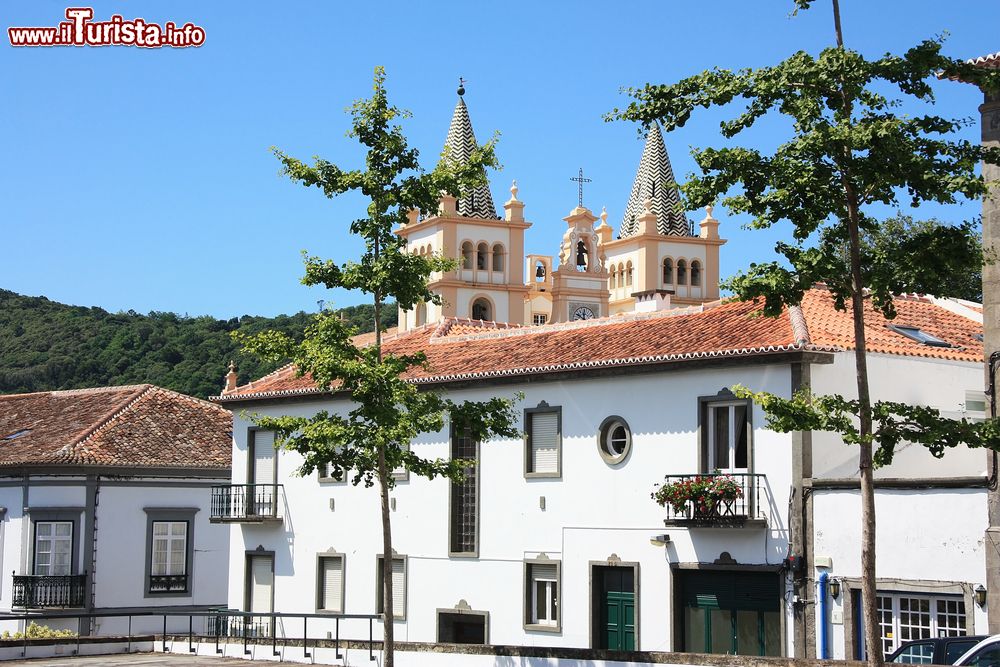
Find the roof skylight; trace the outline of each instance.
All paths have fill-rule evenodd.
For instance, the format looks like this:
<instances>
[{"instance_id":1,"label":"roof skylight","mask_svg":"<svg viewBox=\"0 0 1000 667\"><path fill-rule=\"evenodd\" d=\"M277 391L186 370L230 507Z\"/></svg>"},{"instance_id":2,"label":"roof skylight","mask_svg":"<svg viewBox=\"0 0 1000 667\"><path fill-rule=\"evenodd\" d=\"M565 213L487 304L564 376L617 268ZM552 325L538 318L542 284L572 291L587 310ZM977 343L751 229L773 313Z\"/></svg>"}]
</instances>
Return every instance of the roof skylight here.
<instances>
[{"instance_id":1,"label":"roof skylight","mask_svg":"<svg viewBox=\"0 0 1000 667\"><path fill-rule=\"evenodd\" d=\"M952 347L951 344L935 336L924 331L917 327L900 325L889 325L890 329L907 337L913 340L929 346L942 347Z\"/></svg>"},{"instance_id":2,"label":"roof skylight","mask_svg":"<svg viewBox=\"0 0 1000 667\"><path fill-rule=\"evenodd\" d=\"M3 441L10 441L18 438L29 433L32 429L21 429L10 434L2 438Z\"/></svg>"}]
</instances>

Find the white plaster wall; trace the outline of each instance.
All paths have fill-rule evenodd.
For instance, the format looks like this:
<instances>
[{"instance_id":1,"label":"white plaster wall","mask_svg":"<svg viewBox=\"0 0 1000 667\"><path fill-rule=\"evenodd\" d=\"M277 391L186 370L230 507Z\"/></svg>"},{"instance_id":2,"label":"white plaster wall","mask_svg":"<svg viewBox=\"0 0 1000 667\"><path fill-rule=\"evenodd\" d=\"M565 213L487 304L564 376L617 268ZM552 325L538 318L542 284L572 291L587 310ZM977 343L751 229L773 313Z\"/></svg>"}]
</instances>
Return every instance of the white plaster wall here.
<instances>
[{"instance_id":1,"label":"white plaster wall","mask_svg":"<svg viewBox=\"0 0 1000 667\"><path fill-rule=\"evenodd\" d=\"M484 284L478 287L470 288L457 288L456 293L456 316L466 318L471 318L471 309L474 298L485 295L492 302L494 311L493 319L498 322L510 322L509 301L508 293L505 291L491 290L488 284Z\"/></svg>"},{"instance_id":2,"label":"white plaster wall","mask_svg":"<svg viewBox=\"0 0 1000 667\"><path fill-rule=\"evenodd\" d=\"M983 386L983 364L878 354L868 354L868 365L872 400L890 400L937 408L947 417L962 418L966 390L981 390ZM927 477L980 476L986 474L987 456L984 451L960 447L947 451L942 459L936 459L923 447L905 444L898 446L893 464L876 470L876 477ZM813 472L815 477L836 478L857 477L857 448L844 445L837 435L828 433L815 433L813 437ZM857 397L853 352L835 354L833 365L813 364L812 371L813 392L817 394L840 394L848 398Z\"/></svg>"},{"instance_id":3,"label":"white plaster wall","mask_svg":"<svg viewBox=\"0 0 1000 667\"><path fill-rule=\"evenodd\" d=\"M526 393L519 410L545 402L563 408L562 475L561 479L525 479L522 440L484 442L481 452L480 554L478 558L448 558L448 482L411 476L394 490L393 541L396 552L409 558L407 617L396 627L400 640L435 641L437 608L453 608L462 598L475 610L490 611L489 637L492 643L589 646L589 561L605 561L613 552L624 562L639 562L639 640L641 649L667 649L671 641L670 562L714 561L725 550L741 563L776 564L787 551L787 527L784 517L791 481L791 436L765 431L759 407L754 412L755 471L767 474L769 529L719 530L663 529L664 510L649 499L654 484L666 475L698 472L697 396L712 395L736 382L787 395L791 383L788 367L765 366L732 370L704 370L503 386L453 392L456 401ZM232 529L229 605L243 608L245 553L259 548L276 553L275 607L284 613L315 610L317 553L332 550L345 553L345 613L375 613L376 555L382 551L377 490L295 476L299 455L281 452L278 476L285 485L282 526L237 526ZM562 561L563 630L558 634L523 631L523 560L542 552ZM597 453L597 430L608 415L624 416L632 428L633 444L629 458L621 466L609 467ZM347 404L314 402L251 406L260 413L310 415L322 408L343 411ZM234 480L241 481L245 471L247 422L238 411L235 418ZM448 457L447 433L424 435L413 447L424 457ZM667 532L672 542L667 548L650 544L650 537ZM539 496L545 496L545 510L540 510Z\"/></svg>"},{"instance_id":4,"label":"white plaster wall","mask_svg":"<svg viewBox=\"0 0 1000 667\"><path fill-rule=\"evenodd\" d=\"M471 241L473 245L474 251L479 242L485 242L489 243L491 252L493 243L499 242L504 245L505 252L509 254L510 250L510 229L497 226L485 226L462 224L457 225L456 237L458 246L455 250L457 256L461 257L461 252L462 244L466 241Z\"/></svg>"},{"instance_id":5,"label":"white plaster wall","mask_svg":"<svg viewBox=\"0 0 1000 667\"><path fill-rule=\"evenodd\" d=\"M95 563L96 606L101 607L121 607L144 606L162 607L184 605L225 605L227 598L227 574L229 565L228 542L229 526L209 523L211 486L171 488L153 484L144 487L100 486L98 513L97 555ZM144 596L147 552L147 515L144 508L198 508L193 520L194 551L189 573L191 577L191 595L183 597L159 596Z\"/></svg>"},{"instance_id":6,"label":"white plaster wall","mask_svg":"<svg viewBox=\"0 0 1000 667\"><path fill-rule=\"evenodd\" d=\"M986 489L890 490L876 490L876 574L878 578L964 583L973 586L986 583L984 535L987 524ZM860 490L816 490L812 494L815 522L815 553L817 557L828 556L832 558L831 577L860 577L862 573L860 561ZM830 623L833 658L844 658L845 632L853 632L854 628ZM982 609L976 607L965 611L974 615L976 632L987 634L986 615ZM830 600L830 610L843 612L844 592L837 600ZM929 584L925 593L943 592ZM891 586L880 586L880 590L889 590ZM821 620L816 605L817 623ZM821 570L817 570L814 575L817 579Z\"/></svg>"},{"instance_id":7,"label":"white plaster wall","mask_svg":"<svg viewBox=\"0 0 1000 667\"><path fill-rule=\"evenodd\" d=\"M22 574L22 532L25 522L23 508L22 490L21 486L2 486L0 490L0 506L7 507L7 512L0 525L0 593L0 611L10 611L13 589L13 579L11 575L15 572ZM1 631L9 628L0 626Z\"/></svg>"}]
</instances>

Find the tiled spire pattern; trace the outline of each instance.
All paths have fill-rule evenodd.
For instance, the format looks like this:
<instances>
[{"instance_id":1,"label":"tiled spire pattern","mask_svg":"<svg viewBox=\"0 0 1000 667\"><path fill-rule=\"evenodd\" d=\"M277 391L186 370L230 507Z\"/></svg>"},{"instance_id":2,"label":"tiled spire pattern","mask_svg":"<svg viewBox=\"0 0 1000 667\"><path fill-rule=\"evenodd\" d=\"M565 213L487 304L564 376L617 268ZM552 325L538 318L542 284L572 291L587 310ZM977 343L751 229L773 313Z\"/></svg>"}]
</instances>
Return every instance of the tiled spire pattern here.
<instances>
[{"instance_id":1,"label":"tiled spire pattern","mask_svg":"<svg viewBox=\"0 0 1000 667\"><path fill-rule=\"evenodd\" d=\"M652 200L651 210L657 216L657 232L664 235L687 236L691 234L689 224L681 207L679 194L675 183L675 179L658 125L654 122L649 129L639 166L620 228L620 238L636 235L638 228L637 218L643 213L645 199Z\"/></svg>"},{"instance_id":2,"label":"tiled spire pattern","mask_svg":"<svg viewBox=\"0 0 1000 667\"><path fill-rule=\"evenodd\" d=\"M459 97L453 115L446 140L446 146L449 158L456 160L460 164L466 163L477 144L466 105L463 98ZM488 185L484 184L469 192L462 193L457 204L459 216L490 219L498 219L495 206Z\"/></svg>"}]
</instances>

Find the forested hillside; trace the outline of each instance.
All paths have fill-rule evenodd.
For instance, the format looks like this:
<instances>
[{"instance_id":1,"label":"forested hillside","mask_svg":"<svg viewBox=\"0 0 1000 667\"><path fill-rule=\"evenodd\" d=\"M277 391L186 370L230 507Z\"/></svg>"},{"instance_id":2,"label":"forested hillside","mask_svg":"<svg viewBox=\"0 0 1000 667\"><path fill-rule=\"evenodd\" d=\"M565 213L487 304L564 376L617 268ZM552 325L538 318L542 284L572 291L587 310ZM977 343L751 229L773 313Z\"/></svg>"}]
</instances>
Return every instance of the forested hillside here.
<instances>
[{"instance_id":1,"label":"forested hillside","mask_svg":"<svg viewBox=\"0 0 1000 667\"><path fill-rule=\"evenodd\" d=\"M229 335L231 331L255 332L274 328L299 337L311 315L303 312L271 318L251 316L222 320L207 316L189 317L159 311L144 315L133 312L110 313L100 308L71 306L51 301L44 297L28 297L0 289L0 394L140 383L149 383L202 398L220 393L228 360L237 361L241 383L259 377L274 369L242 354ZM344 317L365 332L373 330L373 310L371 306L355 306L341 309ZM383 310L386 326L395 326L396 308L390 307Z\"/></svg>"}]
</instances>

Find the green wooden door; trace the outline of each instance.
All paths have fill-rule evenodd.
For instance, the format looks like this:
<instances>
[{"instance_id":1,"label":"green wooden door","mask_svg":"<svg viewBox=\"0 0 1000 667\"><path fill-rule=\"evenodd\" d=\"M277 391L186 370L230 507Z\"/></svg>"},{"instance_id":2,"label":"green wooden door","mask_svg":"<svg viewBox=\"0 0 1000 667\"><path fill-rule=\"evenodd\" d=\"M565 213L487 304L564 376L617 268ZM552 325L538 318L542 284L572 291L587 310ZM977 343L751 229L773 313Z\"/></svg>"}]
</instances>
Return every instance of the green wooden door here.
<instances>
[{"instance_id":1,"label":"green wooden door","mask_svg":"<svg viewBox=\"0 0 1000 667\"><path fill-rule=\"evenodd\" d=\"M600 594L601 614L601 628L603 632L599 648L622 651L635 651L635 610L634 573L631 568L608 567L601 569L599 580L601 584Z\"/></svg>"},{"instance_id":2,"label":"green wooden door","mask_svg":"<svg viewBox=\"0 0 1000 667\"><path fill-rule=\"evenodd\" d=\"M744 572L691 572L681 575L679 591L681 596L684 645L683 651L743 655L781 656L780 609L780 578L775 574Z\"/></svg>"}]
</instances>

